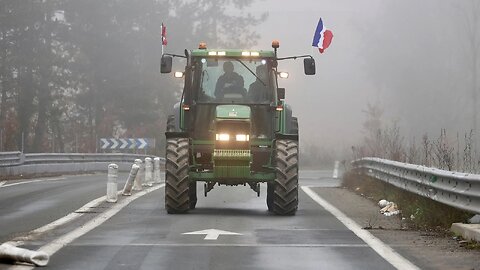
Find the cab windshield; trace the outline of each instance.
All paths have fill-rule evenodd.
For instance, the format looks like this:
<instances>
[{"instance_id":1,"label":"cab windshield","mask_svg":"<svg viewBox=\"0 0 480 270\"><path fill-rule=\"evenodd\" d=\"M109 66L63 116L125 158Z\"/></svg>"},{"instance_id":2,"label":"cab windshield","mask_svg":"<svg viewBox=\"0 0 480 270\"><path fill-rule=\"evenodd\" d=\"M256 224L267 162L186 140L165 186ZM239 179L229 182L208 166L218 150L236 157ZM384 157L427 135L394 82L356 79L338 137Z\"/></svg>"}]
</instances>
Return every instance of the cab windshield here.
<instances>
[{"instance_id":1,"label":"cab windshield","mask_svg":"<svg viewBox=\"0 0 480 270\"><path fill-rule=\"evenodd\" d=\"M264 59L246 59L224 58L213 58L199 58L194 60L195 69L194 84L199 86L197 96L198 103L236 103L259 104L270 104L274 99L274 91L275 79L274 72L269 62Z\"/></svg>"}]
</instances>

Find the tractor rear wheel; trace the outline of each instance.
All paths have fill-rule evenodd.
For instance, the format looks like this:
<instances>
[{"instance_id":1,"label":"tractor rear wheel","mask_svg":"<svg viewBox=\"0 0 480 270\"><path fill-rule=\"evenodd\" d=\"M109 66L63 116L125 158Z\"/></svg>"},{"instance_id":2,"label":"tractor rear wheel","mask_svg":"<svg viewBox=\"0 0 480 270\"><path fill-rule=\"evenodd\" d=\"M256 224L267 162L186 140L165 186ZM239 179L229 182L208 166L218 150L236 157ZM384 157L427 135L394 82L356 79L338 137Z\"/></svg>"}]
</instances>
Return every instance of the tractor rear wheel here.
<instances>
[{"instance_id":1,"label":"tractor rear wheel","mask_svg":"<svg viewBox=\"0 0 480 270\"><path fill-rule=\"evenodd\" d=\"M267 183L267 194L266 199L268 210L268 211L272 212L273 210L273 205L274 187L274 183Z\"/></svg>"},{"instance_id":2,"label":"tractor rear wheel","mask_svg":"<svg viewBox=\"0 0 480 270\"><path fill-rule=\"evenodd\" d=\"M273 212L278 215L294 215L298 208L298 142L291 140L277 140L276 143L275 156L276 178L273 184Z\"/></svg>"},{"instance_id":3,"label":"tractor rear wheel","mask_svg":"<svg viewBox=\"0 0 480 270\"><path fill-rule=\"evenodd\" d=\"M190 209L195 209L197 201L197 183L195 182L191 182L189 188L189 197Z\"/></svg>"},{"instance_id":4,"label":"tractor rear wheel","mask_svg":"<svg viewBox=\"0 0 480 270\"><path fill-rule=\"evenodd\" d=\"M190 185L188 176L189 168L189 139L185 138L174 138L170 139L167 139L166 156L165 197L165 205L166 209L169 214L184 213L190 209L190 202L189 189Z\"/></svg>"}]
</instances>

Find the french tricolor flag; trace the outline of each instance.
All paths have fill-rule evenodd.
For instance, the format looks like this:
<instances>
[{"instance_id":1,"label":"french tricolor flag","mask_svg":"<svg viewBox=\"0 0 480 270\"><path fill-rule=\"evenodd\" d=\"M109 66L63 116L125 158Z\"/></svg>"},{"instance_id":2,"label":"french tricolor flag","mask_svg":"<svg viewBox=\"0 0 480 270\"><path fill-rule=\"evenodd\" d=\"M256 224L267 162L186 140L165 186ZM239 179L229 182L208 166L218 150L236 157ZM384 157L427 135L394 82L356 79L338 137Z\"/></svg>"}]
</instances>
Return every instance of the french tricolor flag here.
<instances>
[{"instance_id":1,"label":"french tricolor flag","mask_svg":"<svg viewBox=\"0 0 480 270\"><path fill-rule=\"evenodd\" d=\"M326 29L321 18L320 18L315 32L312 44L313 47L318 47L320 53L322 53L328 48L332 41L333 37L333 33L329 30Z\"/></svg>"}]
</instances>

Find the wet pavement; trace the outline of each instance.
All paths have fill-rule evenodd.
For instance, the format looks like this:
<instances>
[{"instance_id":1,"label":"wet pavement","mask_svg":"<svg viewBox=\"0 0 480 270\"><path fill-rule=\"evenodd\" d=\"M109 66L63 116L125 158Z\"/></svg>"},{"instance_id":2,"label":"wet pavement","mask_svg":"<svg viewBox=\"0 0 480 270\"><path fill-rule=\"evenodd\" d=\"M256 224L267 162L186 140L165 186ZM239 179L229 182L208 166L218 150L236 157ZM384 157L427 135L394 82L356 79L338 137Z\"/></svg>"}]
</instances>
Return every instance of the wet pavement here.
<instances>
[{"instance_id":1,"label":"wet pavement","mask_svg":"<svg viewBox=\"0 0 480 270\"><path fill-rule=\"evenodd\" d=\"M203 187L199 183L197 209L183 215L168 215L164 208L164 189L160 188L132 202L107 221L61 249L51 257L49 265L44 269L394 269L391 265L347 228L336 218L316 203L300 189L299 193L300 199L299 210L295 216L286 217L276 216L268 212L265 200L266 186L262 185L262 194L259 198L249 187L240 186L236 187L217 186L204 198ZM49 215L50 211L57 212L59 217L70 209L74 210L92 199L104 195L105 187L103 176L96 175L75 179L58 180L57 186L34 183L11 187L9 192L0 188L0 197L7 193L9 201L16 201L21 189L27 189L36 195L25 202L14 202L13 205L30 205L31 209L13 218L13 212L2 206L1 214L6 214L11 221L5 223L2 215L2 226L10 231L8 235L24 231L50 219L54 220L56 215ZM338 187L339 181L331 178L332 171L301 171L300 186ZM74 222L69 227L50 233L51 237L31 243L29 247L38 248L54 238L82 225ZM16 232L12 222L31 224ZM44 213L49 214L48 218L34 218ZM77 196L84 198L83 202L71 203L78 200ZM5 269L6 265L0 265L0 269Z\"/></svg>"}]
</instances>

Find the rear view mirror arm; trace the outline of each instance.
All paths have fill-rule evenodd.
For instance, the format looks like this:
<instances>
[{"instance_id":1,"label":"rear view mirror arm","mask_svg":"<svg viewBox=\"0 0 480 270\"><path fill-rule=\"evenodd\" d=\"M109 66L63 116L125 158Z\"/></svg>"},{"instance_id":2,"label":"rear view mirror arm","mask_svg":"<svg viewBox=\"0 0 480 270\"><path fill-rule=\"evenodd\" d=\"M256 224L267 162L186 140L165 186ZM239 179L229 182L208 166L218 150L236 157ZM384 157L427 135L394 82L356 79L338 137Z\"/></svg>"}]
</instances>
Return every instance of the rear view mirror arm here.
<instances>
[{"instance_id":1,"label":"rear view mirror arm","mask_svg":"<svg viewBox=\"0 0 480 270\"><path fill-rule=\"evenodd\" d=\"M294 60L298 58L309 58L313 59L314 58L310 55L302 55L298 56L293 56L278 58L275 60L281 60L294 59Z\"/></svg>"},{"instance_id":2,"label":"rear view mirror arm","mask_svg":"<svg viewBox=\"0 0 480 270\"><path fill-rule=\"evenodd\" d=\"M188 58L184 55L180 55L167 53L162 54L166 56L178 57L183 58Z\"/></svg>"}]
</instances>

